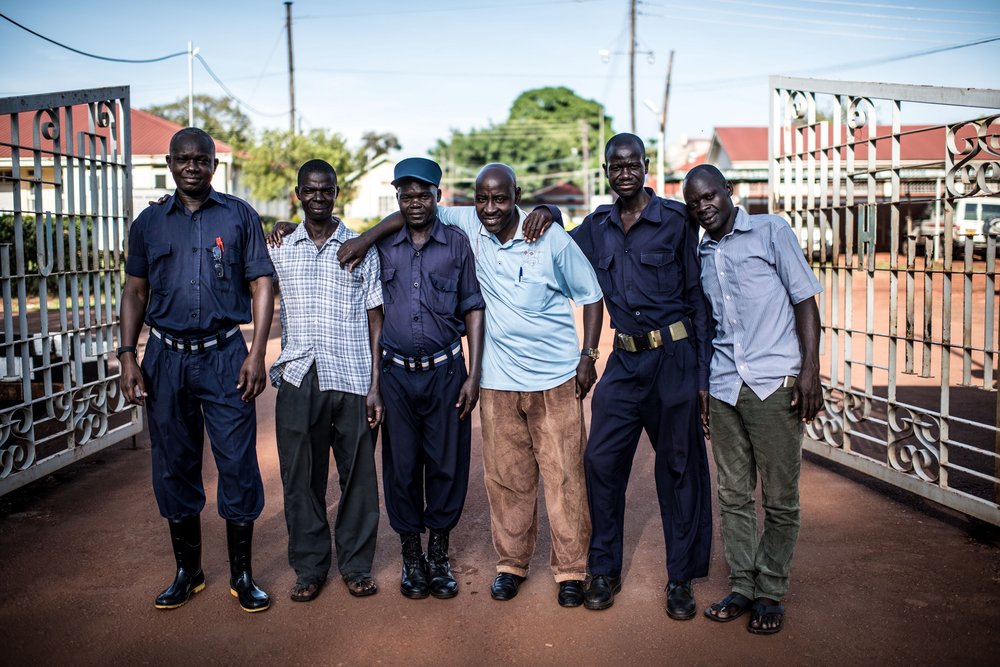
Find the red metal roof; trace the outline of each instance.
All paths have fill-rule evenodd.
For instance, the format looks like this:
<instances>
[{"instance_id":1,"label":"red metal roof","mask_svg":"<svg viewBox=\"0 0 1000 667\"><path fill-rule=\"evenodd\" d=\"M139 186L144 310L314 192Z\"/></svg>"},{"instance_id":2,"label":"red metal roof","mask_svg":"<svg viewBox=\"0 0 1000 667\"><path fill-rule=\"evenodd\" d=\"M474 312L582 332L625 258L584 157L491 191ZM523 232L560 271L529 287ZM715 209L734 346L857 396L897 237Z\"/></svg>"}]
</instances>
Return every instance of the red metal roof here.
<instances>
[{"instance_id":1,"label":"red metal roof","mask_svg":"<svg viewBox=\"0 0 1000 667\"><path fill-rule=\"evenodd\" d=\"M747 162L763 162L768 160L768 127L719 127L714 130L716 139L732 163ZM901 125L900 156L901 161L943 161L945 153L945 129L941 126L919 125ZM891 126L876 126L876 155L878 160L891 160ZM867 159L867 144L861 143L868 138L867 128L861 128L855 138L856 142L855 155L857 160ZM972 135L975 131L971 127L963 128L959 135ZM846 143L848 130L844 129L841 136L841 143ZM841 149L842 156L846 156L846 149Z\"/></svg>"},{"instance_id":2,"label":"red metal roof","mask_svg":"<svg viewBox=\"0 0 1000 667\"><path fill-rule=\"evenodd\" d=\"M183 126L140 109L131 109L132 155L145 155L164 156L168 151L170 138ZM11 140L11 115L0 115L0 158L10 158L12 154L10 146ZM33 125L36 112L23 112L19 115L19 139L22 146L31 145L33 141ZM88 126L88 111L86 106L74 106L72 114L74 132L86 130ZM216 153L234 153L233 148L224 142L215 139ZM42 138L41 147L45 150L52 150L54 142ZM108 137L108 128L97 128L96 132L99 136ZM39 120L42 124L51 121L47 114L42 114ZM21 155L25 157L31 157L31 151L22 148ZM78 138L73 137L74 145Z\"/></svg>"}]
</instances>

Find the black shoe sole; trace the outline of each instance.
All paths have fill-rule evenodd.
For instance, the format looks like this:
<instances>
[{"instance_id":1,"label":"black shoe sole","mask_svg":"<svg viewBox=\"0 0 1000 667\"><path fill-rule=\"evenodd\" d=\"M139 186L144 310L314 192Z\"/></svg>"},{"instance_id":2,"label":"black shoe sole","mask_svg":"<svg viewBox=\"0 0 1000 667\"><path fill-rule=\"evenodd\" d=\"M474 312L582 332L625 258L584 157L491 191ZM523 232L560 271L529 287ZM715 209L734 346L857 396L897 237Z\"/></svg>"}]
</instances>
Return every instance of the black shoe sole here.
<instances>
[{"instance_id":1,"label":"black shoe sole","mask_svg":"<svg viewBox=\"0 0 1000 667\"><path fill-rule=\"evenodd\" d=\"M443 593L430 592L430 596L436 599L450 599L455 597L459 594L457 588L456 590Z\"/></svg>"},{"instance_id":2,"label":"black shoe sole","mask_svg":"<svg viewBox=\"0 0 1000 667\"><path fill-rule=\"evenodd\" d=\"M689 620L693 619L697 614L695 610L686 615L681 615L676 613L672 613L668 608L666 614L672 619L680 621Z\"/></svg>"},{"instance_id":3,"label":"black shoe sole","mask_svg":"<svg viewBox=\"0 0 1000 667\"><path fill-rule=\"evenodd\" d=\"M413 599L415 600L428 598L430 594L429 592L422 592L409 591L401 587L400 590L401 595L409 599Z\"/></svg>"},{"instance_id":4,"label":"black shoe sole","mask_svg":"<svg viewBox=\"0 0 1000 667\"><path fill-rule=\"evenodd\" d=\"M594 610L602 610L610 608L614 603L614 596L620 593L622 587L620 583L611 589L612 597L608 601L597 603L589 601L584 597L584 605L587 609Z\"/></svg>"}]
</instances>

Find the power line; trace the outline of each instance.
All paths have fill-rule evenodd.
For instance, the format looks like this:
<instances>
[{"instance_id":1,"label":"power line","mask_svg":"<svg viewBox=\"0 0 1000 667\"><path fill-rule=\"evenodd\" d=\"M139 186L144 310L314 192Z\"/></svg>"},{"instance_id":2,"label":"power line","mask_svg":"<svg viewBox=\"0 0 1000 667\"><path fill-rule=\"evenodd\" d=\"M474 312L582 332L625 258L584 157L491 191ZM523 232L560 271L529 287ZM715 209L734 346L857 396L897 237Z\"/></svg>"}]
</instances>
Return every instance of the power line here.
<instances>
[{"instance_id":1,"label":"power line","mask_svg":"<svg viewBox=\"0 0 1000 667\"><path fill-rule=\"evenodd\" d=\"M850 6L859 6L868 8L887 9L893 9L907 12L912 11L940 12L952 14L1000 15L1000 12L994 11L979 10L957 9L950 6L946 8L940 7L934 7L890 4L879 4L864 2L853 2L845 0L798 0L801 2L806 2L816 4L826 4Z\"/></svg>"},{"instance_id":2,"label":"power line","mask_svg":"<svg viewBox=\"0 0 1000 667\"><path fill-rule=\"evenodd\" d=\"M105 61L132 64L141 64L158 62L167 60L173 58L187 55L186 51L178 52L154 58L142 59L129 59L104 56L91 53L69 46L39 33L27 27L4 14L0 12L0 18L4 19L17 27L31 34L52 44L83 56Z\"/></svg>"},{"instance_id":3,"label":"power line","mask_svg":"<svg viewBox=\"0 0 1000 667\"><path fill-rule=\"evenodd\" d=\"M527 2L511 2L500 4L493 4L452 7L423 7L416 9L391 10L345 13L321 14L312 14L295 17L297 20L308 19L343 18L398 15L403 14L418 14L464 12L491 9L508 9L512 7L524 6L537 7L543 5L581 4L598 0L556 0L544 1L532 0Z\"/></svg>"},{"instance_id":4,"label":"power line","mask_svg":"<svg viewBox=\"0 0 1000 667\"><path fill-rule=\"evenodd\" d=\"M717 0L722 3L781 10L818 14L828 14L838 16L897 20L901 19L899 15L829 9L822 9L776 3L762 2L755 2L747 0ZM978 25L982 23L982 19L952 19L923 16L905 16L906 21L945 23L974 24ZM876 5L864 4L867 9Z\"/></svg>"},{"instance_id":5,"label":"power line","mask_svg":"<svg viewBox=\"0 0 1000 667\"><path fill-rule=\"evenodd\" d=\"M238 104L244 107L248 110L256 114L267 117L274 117L283 116L288 114L287 110L276 113L260 111L247 103L233 93L211 68L206 61L199 53L194 56L201 64L210 77L214 80L228 97Z\"/></svg>"}]
</instances>

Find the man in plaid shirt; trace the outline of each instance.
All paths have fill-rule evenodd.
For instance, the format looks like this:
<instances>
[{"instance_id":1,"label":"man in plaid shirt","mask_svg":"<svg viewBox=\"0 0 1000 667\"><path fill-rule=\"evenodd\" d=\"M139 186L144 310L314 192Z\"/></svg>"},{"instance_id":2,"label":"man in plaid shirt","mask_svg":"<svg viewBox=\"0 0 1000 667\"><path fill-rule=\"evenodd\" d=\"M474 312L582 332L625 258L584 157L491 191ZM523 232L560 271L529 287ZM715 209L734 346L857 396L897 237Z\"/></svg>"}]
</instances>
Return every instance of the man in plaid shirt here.
<instances>
[{"instance_id":1,"label":"man in plaid shirt","mask_svg":"<svg viewBox=\"0 0 1000 667\"><path fill-rule=\"evenodd\" d=\"M343 242L357 235L331 214L338 192L337 177L333 167L323 160L309 160L299 169L296 193L303 206L305 221L278 247L269 248L281 295L282 352L270 371L271 383L279 389L276 404L276 436L284 494L284 508L289 537L289 561L298 578L289 595L294 602L314 600L327 578L332 559L326 497L330 451L332 447L339 474L341 495L335 526L338 567L351 595L361 597L378 592L371 573L379 519L374 428L382 421L383 407L379 391L379 363L373 364L383 323L379 259L373 248L353 273L341 268L336 255Z\"/></svg>"}]
</instances>

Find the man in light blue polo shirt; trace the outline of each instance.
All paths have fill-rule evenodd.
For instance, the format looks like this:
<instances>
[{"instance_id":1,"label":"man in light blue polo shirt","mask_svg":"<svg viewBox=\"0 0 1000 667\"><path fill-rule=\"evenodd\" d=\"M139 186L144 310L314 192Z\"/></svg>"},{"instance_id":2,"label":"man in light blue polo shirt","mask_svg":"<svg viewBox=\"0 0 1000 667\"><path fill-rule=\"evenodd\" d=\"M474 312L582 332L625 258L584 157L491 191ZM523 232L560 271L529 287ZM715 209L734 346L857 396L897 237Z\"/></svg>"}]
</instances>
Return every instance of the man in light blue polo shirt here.
<instances>
[{"instance_id":1,"label":"man in light blue polo shirt","mask_svg":"<svg viewBox=\"0 0 1000 667\"><path fill-rule=\"evenodd\" d=\"M790 564L800 525L798 488L803 422L812 421L822 406L818 348L820 323L815 297L822 289L805 260L795 234L783 219L769 215L750 215L732 203L732 186L717 168L703 164L690 171L684 182L684 196L689 210L706 232L700 244L701 281L715 320L714 354L710 366L710 397L708 411L702 414L703 426L710 437L718 471L718 492L726 559L730 569L730 594L704 611L708 619L729 623L750 609L749 632L772 635L783 628L784 612L781 600L788 590ZM762 536L758 537L753 494L760 475L765 518Z\"/></svg>"},{"instance_id":2,"label":"man in light blue polo shirt","mask_svg":"<svg viewBox=\"0 0 1000 667\"><path fill-rule=\"evenodd\" d=\"M486 307L485 340L480 399L486 487L490 506L493 542L498 554L497 575L490 592L494 600L511 600L526 577L537 532L536 502L539 472L543 480L551 535L551 565L560 588L556 599L562 607L582 605L590 527L583 462L586 440L582 401L596 380L595 364L603 316L602 293L590 263L561 226L553 225L538 241L528 244L523 237L525 214L517 206L521 194L513 170L507 165L489 164L477 176L475 208L437 208L440 221L461 228L469 238ZM349 263L364 255L369 246L400 228L403 218L394 213L340 250L340 261ZM583 349L579 346L570 299L584 307Z\"/></svg>"}]
</instances>

